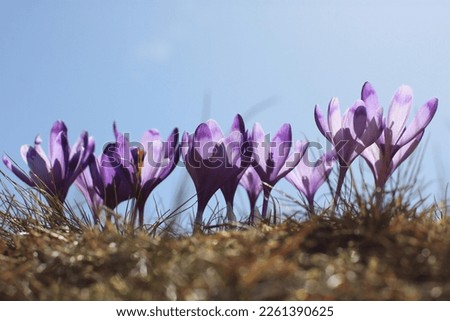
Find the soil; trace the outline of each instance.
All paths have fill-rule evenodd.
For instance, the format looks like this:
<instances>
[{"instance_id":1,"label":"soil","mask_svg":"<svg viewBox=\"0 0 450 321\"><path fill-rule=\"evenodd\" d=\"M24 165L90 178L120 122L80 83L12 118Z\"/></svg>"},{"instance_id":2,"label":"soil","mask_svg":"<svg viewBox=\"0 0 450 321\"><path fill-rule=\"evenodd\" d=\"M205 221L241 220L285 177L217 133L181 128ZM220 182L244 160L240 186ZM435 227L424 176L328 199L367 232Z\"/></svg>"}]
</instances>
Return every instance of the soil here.
<instances>
[{"instance_id":1,"label":"soil","mask_svg":"<svg viewBox=\"0 0 450 321\"><path fill-rule=\"evenodd\" d=\"M101 231L92 228L77 232L38 229L0 239L0 299L5 300L450 300L450 219L405 218L400 215L383 228L368 228L363 224L341 220L317 219L302 223L288 221L278 226L260 225L240 230L226 230L213 233L177 236L165 235L154 237L144 232L122 233L112 230Z\"/></svg>"}]
</instances>

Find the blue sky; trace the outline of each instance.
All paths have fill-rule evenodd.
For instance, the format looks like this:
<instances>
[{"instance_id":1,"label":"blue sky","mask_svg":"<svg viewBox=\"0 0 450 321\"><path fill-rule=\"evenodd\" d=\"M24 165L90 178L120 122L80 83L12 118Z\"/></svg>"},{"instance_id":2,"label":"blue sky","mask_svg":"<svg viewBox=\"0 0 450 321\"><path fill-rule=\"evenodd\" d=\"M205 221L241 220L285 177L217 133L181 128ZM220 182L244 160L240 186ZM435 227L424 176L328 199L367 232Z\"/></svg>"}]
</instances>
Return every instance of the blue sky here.
<instances>
[{"instance_id":1,"label":"blue sky","mask_svg":"<svg viewBox=\"0 0 450 321\"><path fill-rule=\"evenodd\" d=\"M98 152L103 144L112 139L112 121L117 121L120 130L130 133L132 140L139 140L144 130L157 127L166 137L174 126L192 132L200 121L213 117L227 130L234 115L241 112L251 128L255 120L262 123L266 132L275 131L284 121L292 124L295 138L324 141L314 124L313 109L318 102L324 109L332 96L340 97L342 109L348 107L359 95L361 87L367 79L372 82L386 111L393 93L400 84L408 84L415 90L414 111L432 96L440 98L438 113L426 132L428 144L421 174L430 184L429 190L438 195L450 178L449 150L446 139L450 133L450 21L448 17L450 6L446 1L359 1L52 1L4 1L0 2L0 132L1 136L0 151L10 155L21 163L19 149L22 144L31 143L38 132L47 140L50 127L55 120L62 119L68 124L71 143L84 128L96 139ZM173 189L184 176L183 168L179 169L155 191L155 195L163 198L167 208L171 206ZM283 185L291 195L296 192L287 185Z\"/></svg>"}]
</instances>

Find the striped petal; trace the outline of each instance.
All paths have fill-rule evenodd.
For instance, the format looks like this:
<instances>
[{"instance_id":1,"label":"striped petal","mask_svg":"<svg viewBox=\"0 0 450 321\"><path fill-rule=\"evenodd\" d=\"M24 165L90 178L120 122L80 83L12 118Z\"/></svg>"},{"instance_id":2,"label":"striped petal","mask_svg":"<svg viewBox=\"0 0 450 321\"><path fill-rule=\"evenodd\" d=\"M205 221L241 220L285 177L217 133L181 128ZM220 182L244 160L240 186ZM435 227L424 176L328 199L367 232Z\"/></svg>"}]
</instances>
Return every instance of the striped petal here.
<instances>
[{"instance_id":1,"label":"striped petal","mask_svg":"<svg viewBox=\"0 0 450 321\"><path fill-rule=\"evenodd\" d=\"M408 116L412 105L412 101L413 97L412 90L409 86L402 85L396 92L393 97L391 103L387 117L386 127L390 129L391 133L391 140L395 145L403 133Z\"/></svg>"}]
</instances>

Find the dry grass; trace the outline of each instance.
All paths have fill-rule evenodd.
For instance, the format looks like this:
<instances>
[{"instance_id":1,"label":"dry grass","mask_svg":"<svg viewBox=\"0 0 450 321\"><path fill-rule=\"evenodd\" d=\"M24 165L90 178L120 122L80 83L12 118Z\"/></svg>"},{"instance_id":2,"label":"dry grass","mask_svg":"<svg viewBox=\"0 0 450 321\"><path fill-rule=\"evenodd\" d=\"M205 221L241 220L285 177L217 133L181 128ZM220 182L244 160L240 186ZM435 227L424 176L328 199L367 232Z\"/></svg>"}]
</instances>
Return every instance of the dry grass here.
<instances>
[{"instance_id":1,"label":"dry grass","mask_svg":"<svg viewBox=\"0 0 450 321\"><path fill-rule=\"evenodd\" d=\"M382 231L368 231L362 226L348 226L349 222L322 220L314 220L303 223L290 222L274 227L263 225L243 231L222 231L215 234L173 238L163 237L152 237L143 232L132 235L124 235L115 231L86 230L81 233L43 230L32 231L27 235L16 235L7 242L0 240L0 298L4 300L189 300L195 299L216 300L290 300L295 299L326 300L411 300L450 299L450 223L448 219L434 220L422 218L411 219L399 215Z\"/></svg>"},{"instance_id":2,"label":"dry grass","mask_svg":"<svg viewBox=\"0 0 450 321\"><path fill-rule=\"evenodd\" d=\"M92 227L86 214L76 215L74 209L66 208L66 217L58 216L35 195L17 187L16 194L7 192L5 186L0 196L0 299L7 300L258 300L450 300L450 220L447 214L440 214L435 206L420 209L420 204L408 202L400 188L386 196L382 211L375 211L369 199L354 191L352 200L341 205L339 216L325 211L311 220L286 219L279 225L261 224L240 229L208 229L208 234L182 235L160 227L138 232L131 231L123 226L107 225L102 228ZM20 202L17 194L23 198Z\"/></svg>"}]
</instances>

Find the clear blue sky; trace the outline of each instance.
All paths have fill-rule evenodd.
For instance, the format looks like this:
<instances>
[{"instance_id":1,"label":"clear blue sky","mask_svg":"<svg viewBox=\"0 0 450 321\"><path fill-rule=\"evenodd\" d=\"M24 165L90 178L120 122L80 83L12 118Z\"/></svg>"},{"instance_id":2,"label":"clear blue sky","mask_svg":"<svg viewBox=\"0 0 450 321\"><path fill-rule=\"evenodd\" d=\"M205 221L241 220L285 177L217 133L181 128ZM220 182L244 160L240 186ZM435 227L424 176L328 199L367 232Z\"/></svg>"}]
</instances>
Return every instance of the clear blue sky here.
<instances>
[{"instance_id":1,"label":"clear blue sky","mask_svg":"<svg viewBox=\"0 0 450 321\"><path fill-rule=\"evenodd\" d=\"M8 153L21 164L19 149L22 144L32 143L35 135L39 132L47 143L49 129L55 120L62 119L68 124L71 143L84 128L96 138L97 154L102 145L112 139L112 122L116 120L120 130L130 133L132 139L139 140L144 130L157 127L166 137L174 126L192 132L201 120L213 117L227 130L234 115L239 112L244 115L249 127L256 121L261 122L267 132L276 130L284 121L292 124L295 138L323 139L314 124L313 107L318 102L324 109L332 96L339 96L343 108L358 98L362 84L368 79L374 85L386 110L396 88L403 83L413 87L415 95L415 110L433 95L440 99L438 113L426 132L428 143L422 174L430 184L431 191L438 193L450 179L450 149L448 143L450 132L450 25L448 1L361 1L42 1L0 0L0 10L0 151ZM171 193L184 174L181 168L155 191L155 196L163 197L166 209L171 206ZM264 107L249 115L249 109L262 102ZM283 185L291 195L296 193L289 185Z\"/></svg>"}]
</instances>

